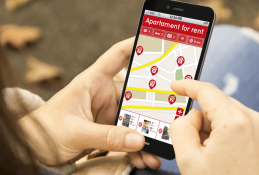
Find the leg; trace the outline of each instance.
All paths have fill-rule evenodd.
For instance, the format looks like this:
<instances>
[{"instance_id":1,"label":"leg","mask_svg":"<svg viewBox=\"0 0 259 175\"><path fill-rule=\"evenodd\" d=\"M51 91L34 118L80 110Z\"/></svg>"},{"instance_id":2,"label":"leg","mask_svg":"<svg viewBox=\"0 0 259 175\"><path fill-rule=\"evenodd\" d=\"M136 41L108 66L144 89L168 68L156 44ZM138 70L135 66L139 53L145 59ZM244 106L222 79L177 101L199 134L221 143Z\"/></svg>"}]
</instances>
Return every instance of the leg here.
<instances>
[{"instance_id":1,"label":"leg","mask_svg":"<svg viewBox=\"0 0 259 175\"><path fill-rule=\"evenodd\" d=\"M259 112L259 78L258 74L259 66L259 35L257 32L242 28L231 26L224 25L215 27L211 40L201 76L201 81L210 82L214 84L226 93L239 101L248 107L253 109ZM169 172L180 174L175 160L169 161L162 158L162 165L160 169ZM196 101L192 107L199 108L198 104ZM258 38L258 40L250 39L252 38Z\"/></svg>"},{"instance_id":2,"label":"leg","mask_svg":"<svg viewBox=\"0 0 259 175\"><path fill-rule=\"evenodd\" d=\"M204 67L201 76L200 80L206 82L210 82L216 85L219 89L223 90L226 94L236 99L242 103L246 106L254 110L259 111L259 93L258 89L259 83L258 69L259 61L259 33L256 32L250 29L231 26L216 26L212 36L211 43L209 47L207 56L205 60ZM196 101L192 107L199 108Z\"/></svg>"}]
</instances>

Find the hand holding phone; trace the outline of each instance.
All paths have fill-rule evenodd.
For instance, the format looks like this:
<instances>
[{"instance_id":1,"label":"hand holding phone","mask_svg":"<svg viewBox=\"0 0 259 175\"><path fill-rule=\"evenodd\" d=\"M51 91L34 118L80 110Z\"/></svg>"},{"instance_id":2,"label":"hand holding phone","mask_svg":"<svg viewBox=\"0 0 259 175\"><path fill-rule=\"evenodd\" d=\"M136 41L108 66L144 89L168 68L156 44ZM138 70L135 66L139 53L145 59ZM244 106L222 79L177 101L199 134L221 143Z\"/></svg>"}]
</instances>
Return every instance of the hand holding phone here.
<instances>
[{"instance_id":1,"label":"hand holding phone","mask_svg":"<svg viewBox=\"0 0 259 175\"><path fill-rule=\"evenodd\" d=\"M183 79L191 79L198 80L200 75L212 29L215 21L215 13L211 8L180 2L165 0L146 0L144 4L135 41L128 69L127 75L118 110L115 125L127 127L137 131L145 136L145 145L143 151L168 159L172 159L175 157L170 134L170 123L182 116L188 113L192 105L193 100L188 97L179 95L171 90L170 82Z\"/></svg>"}]
</instances>

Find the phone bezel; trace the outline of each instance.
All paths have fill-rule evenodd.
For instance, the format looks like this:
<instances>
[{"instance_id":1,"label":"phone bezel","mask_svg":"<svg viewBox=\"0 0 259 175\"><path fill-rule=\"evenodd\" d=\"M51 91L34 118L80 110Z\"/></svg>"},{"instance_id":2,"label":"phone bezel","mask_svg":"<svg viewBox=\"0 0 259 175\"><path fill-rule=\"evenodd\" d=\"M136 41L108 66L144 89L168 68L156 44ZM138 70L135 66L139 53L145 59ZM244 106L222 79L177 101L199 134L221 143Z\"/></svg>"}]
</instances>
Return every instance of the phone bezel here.
<instances>
[{"instance_id":1,"label":"phone bezel","mask_svg":"<svg viewBox=\"0 0 259 175\"><path fill-rule=\"evenodd\" d=\"M115 126L117 124L120 113L122 104L124 97L132 63L139 36L143 18L144 16L145 10L149 10L164 13L185 17L190 18L196 19L209 22L207 33L205 39L197 69L194 79L199 80L202 71L202 67L204 62L209 42L213 28L215 20L215 13L213 9L209 7L188 3L176 1L168 0L146 0L144 3L141 14L137 30L136 37L128 67L127 73L120 101L115 122ZM174 150L172 145L150 138L145 136L146 143L142 150L143 151L147 152L166 159L171 160L175 158ZM185 116L191 108L194 99L189 98L186 109ZM184 11L178 11L173 9L173 7L177 8L184 9ZM169 5L171 7L168 9L165 7Z\"/></svg>"}]
</instances>

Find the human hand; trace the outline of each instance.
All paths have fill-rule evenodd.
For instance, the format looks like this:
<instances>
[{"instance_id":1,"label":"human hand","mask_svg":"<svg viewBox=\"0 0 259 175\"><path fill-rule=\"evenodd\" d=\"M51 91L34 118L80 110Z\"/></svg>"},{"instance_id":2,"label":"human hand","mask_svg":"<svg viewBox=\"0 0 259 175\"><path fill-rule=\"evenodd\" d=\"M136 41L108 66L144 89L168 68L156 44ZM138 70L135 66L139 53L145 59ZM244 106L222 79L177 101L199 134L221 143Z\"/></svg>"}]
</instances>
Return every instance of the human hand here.
<instances>
[{"instance_id":1,"label":"human hand","mask_svg":"<svg viewBox=\"0 0 259 175\"><path fill-rule=\"evenodd\" d=\"M79 155L84 150L90 148L113 151L130 152L131 159L134 165L139 168L144 168L148 166L155 169L160 168L161 162L159 158L144 152L138 152L144 146L145 140L143 135L131 129L123 127L113 126L115 120L118 104L121 95L123 83L113 82L113 78L129 61L133 45L134 37L116 44L99 58L94 64L79 75L66 87L55 95L41 107L30 115L23 118L20 122L28 135L30 141L35 140L31 145L37 154L36 156L43 164L53 165L63 163ZM42 140L36 127L29 124L34 120L43 128L56 150L58 160L53 156L46 147L50 145L42 146L46 140Z\"/></svg>"},{"instance_id":2,"label":"human hand","mask_svg":"<svg viewBox=\"0 0 259 175\"><path fill-rule=\"evenodd\" d=\"M192 80L182 80L171 83L171 86L174 92L180 95L188 96L193 99L198 101L202 111L195 109L191 110L187 115L178 119L171 124L170 131L172 142L174 147L178 166L182 175L207 175L211 174L215 175L238 174L258 174L259 170L259 126L259 114L256 112L246 107L239 102L232 98L227 96L215 86L209 83L205 83Z\"/></svg>"}]
</instances>

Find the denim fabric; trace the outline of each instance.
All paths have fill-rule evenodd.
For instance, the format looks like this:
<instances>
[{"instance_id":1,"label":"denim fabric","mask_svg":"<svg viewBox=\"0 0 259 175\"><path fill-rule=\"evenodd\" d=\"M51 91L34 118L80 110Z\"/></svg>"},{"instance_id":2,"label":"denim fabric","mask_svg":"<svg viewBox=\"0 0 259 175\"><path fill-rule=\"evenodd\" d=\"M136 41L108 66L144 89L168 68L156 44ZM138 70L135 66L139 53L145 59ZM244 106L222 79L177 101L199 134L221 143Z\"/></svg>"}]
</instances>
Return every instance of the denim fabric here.
<instances>
[{"instance_id":1,"label":"denim fabric","mask_svg":"<svg viewBox=\"0 0 259 175\"><path fill-rule=\"evenodd\" d=\"M131 171L130 175L178 175L173 173L172 173L161 170L153 170L149 168L143 169L145 170L141 170L139 169L135 168Z\"/></svg>"},{"instance_id":2,"label":"denim fabric","mask_svg":"<svg viewBox=\"0 0 259 175\"><path fill-rule=\"evenodd\" d=\"M47 168L43 167L40 169L41 175L62 175L62 174L55 172Z\"/></svg>"},{"instance_id":3,"label":"denim fabric","mask_svg":"<svg viewBox=\"0 0 259 175\"><path fill-rule=\"evenodd\" d=\"M254 110L259 111L259 78L258 74L259 62L259 43L243 34L241 31L244 29L232 26L217 26L214 31L211 42L205 62L200 81L209 82L213 83L215 85L220 89L224 91L226 90L226 86L231 86L231 81L236 81L237 85L236 90L229 94L226 94L234 98L239 101L246 106ZM199 108L198 104L196 101L193 106L195 108Z\"/></svg>"}]
</instances>

